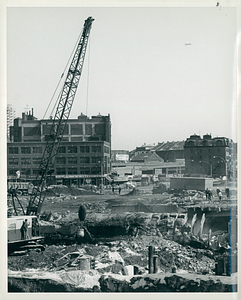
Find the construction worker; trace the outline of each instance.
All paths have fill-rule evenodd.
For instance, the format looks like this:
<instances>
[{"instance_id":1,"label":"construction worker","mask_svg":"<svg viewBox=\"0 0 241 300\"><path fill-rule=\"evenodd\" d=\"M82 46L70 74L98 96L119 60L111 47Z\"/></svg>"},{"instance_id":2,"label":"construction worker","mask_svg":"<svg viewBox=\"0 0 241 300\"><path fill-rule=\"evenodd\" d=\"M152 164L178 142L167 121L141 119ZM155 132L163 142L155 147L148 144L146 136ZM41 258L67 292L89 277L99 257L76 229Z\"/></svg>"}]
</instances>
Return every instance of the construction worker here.
<instances>
[{"instance_id":1,"label":"construction worker","mask_svg":"<svg viewBox=\"0 0 241 300\"><path fill-rule=\"evenodd\" d=\"M210 202L212 199L212 193L210 189L208 192L208 198Z\"/></svg>"},{"instance_id":2,"label":"construction worker","mask_svg":"<svg viewBox=\"0 0 241 300\"><path fill-rule=\"evenodd\" d=\"M230 192L228 187L227 186L225 190L227 197L228 198L229 198Z\"/></svg>"},{"instance_id":3,"label":"construction worker","mask_svg":"<svg viewBox=\"0 0 241 300\"><path fill-rule=\"evenodd\" d=\"M25 240L27 236L27 232L28 226L27 220L26 218L24 222L23 220L23 223L20 229L21 235L21 240Z\"/></svg>"},{"instance_id":4,"label":"construction worker","mask_svg":"<svg viewBox=\"0 0 241 300\"><path fill-rule=\"evenodd\" d=\"M209 190L208 187L205 191L206 199L207 201L209 197Z\"/></svg>"},{"instance_id":5,"label":"construction worker","mask_svg":"<svg viewBox=\"0 0 241 300\"><path fill-rule=\"evenodd\" d=\"M218 195L220 202L222 198L222 193L223 192L219 191Z\"/></svg>"}]
</instances>

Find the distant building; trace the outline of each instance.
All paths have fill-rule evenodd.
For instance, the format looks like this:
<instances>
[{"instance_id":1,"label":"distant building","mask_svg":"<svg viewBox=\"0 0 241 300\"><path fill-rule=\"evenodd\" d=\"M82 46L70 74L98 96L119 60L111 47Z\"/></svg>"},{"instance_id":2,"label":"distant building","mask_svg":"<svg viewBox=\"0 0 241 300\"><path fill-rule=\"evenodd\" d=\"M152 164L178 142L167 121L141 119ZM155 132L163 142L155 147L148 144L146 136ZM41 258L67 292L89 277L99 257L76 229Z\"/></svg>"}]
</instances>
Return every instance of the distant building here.
<instances>
[{"instance_id":1,"label":"distant building","mask_svg":"<svg viewBox=\"0 0 241 300\"><path fill-rule=\"evenodd\" d=\"M140 147L136 147L136 149L131 151L130 152L130 159L131 161L135 161L137 156L151 152L156 154L160 157L162 161L167 162L175 162L180 159L184 159L184 145L185 141L174 141L172 142L159 142L156 146L155 144L151 145L144 145Z\"/></svg>"},{"instance_id":2,"label":"distant building","mask_svg":"<svg viewBox=\"0 0 241 300\"><path fill-rule=\"evenodd\" d=\"M131 162L147 163L150 162L154 163L155 162L163 162L164 160L154 152L152 151L150 151L145 153L141 153L139 154L134 156L131 160Z\"/></svg>"},{"instance_id":3,"label":"distant building","mask_svg":"<svg viewBox=\"0 0 241 300\"><path fill-rule=\"evenodd\" d=\"M110 157L111 155L111 128L110 115L106 116L97 115L90 118L82 114L76 119L69 119L65 127L63 137L55 162L55 170L52 178L53 182L65 184L75 184L79 185L87 181L98 185L105 174L110 173L111 165ZM14 178L17 171L20 171L21 177L30 180L35 179L49 133L52 122L52 119L43 119L39 120L33 116L33 109L31 113L27 114L23 113L21 118L14 119L14 125L10 127L10 141L7 145L7 158L8 178Z\"/></svg>"},{"instance_id":4,"label":"distant building","mask_svg":"<svg viewBox=\"0 0 241 300\"><path fill-rule=\"evenodd\" d=\"M185 158L185 172L188 174L195 175L199 174L214 177L229 176L230 172L230 162L231 158L230 153L230 145L231 141L225 137L218 137L212 138L210 134L205 134L202 139L199 135L194 134L187 138L185 142L184 148Z\"/></svg>"},{"instance_id":5,"label":"distant building","mask_svg":"<svg viewBox=\"0 0 241 300\"><path fill-rule=\"evenodd\" d=\"M159 144L154 147L153 146L152 151L156 151L154 152L161 157L166 162L174 162L179 159L184 159L184 145L185 141L173 141L171 142L167 142L157 143Z\"/></svg>"}]
</instances>

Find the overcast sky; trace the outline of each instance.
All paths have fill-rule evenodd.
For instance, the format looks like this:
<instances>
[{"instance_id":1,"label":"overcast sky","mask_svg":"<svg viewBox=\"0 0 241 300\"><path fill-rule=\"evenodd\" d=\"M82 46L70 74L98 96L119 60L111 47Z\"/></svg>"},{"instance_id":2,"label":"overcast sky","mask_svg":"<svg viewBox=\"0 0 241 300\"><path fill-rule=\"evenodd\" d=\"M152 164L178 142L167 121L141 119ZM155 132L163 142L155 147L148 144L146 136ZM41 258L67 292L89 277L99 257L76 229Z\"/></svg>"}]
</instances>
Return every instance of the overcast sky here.
<instances>
[{"instance_id":1,"label":"overcast sky","mask_svg":"<svg viewBox=\"0 0 241 300\"><path fill-rule=\"evenodd\" d=\"M75 118L82 113L92 116L97 114L106 115L110 114L112 125L112 150L121 149L131 150L138 146L166 141L177 141L184 140L194 133L202 135L210 133L214 136L222 136L235 138L232 134L232 105L234 101L233 90L233 75L237 29L237 21L236 8L214 7L206 8L65 8L7 8L7 102L15 108L17 117L21 117L22 112L33 109L36 118L42 118L54 92L83 26L85 20L91 15L94 19L82 74L70 117Z\"/></svg>"}]
</instances>

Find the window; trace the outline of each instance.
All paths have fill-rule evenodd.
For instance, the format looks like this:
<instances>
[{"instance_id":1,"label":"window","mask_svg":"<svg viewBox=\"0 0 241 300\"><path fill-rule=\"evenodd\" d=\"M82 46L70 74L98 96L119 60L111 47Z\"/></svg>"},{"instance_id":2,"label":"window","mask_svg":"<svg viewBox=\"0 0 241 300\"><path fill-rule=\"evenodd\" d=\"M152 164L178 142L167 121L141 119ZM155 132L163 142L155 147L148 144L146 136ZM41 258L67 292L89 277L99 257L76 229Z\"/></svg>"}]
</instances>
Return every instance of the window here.
<instances>
[{"instance_id":1,"label":"window","mask_svg":"<svg viewBox=\"0 0 241 300\"><path fill-rule=\"evenodd\" d=\"M71 137L71 141L83 141L83 136L73 136L75 137Z\"/></svg>"},{"instance_id":2,"label":"window","mask_svg":"<svg viewBox=\"0 0 241 300\"><path fill-rule=\"evenodd\" d=\"M110 153L110 148L106 146L104 146L104 153Z\"/></svg>"},{"instance_id":3,"label":"window","mask_svg":"<svg viewBox=\"0 0 241 300\"><path fill-rule=\"evenodd\" d=\"M32 153L35 154L42 154L43 148L41 147L32 147Z\"/></svg>"},{"instance_id":4,"label":"window","mask_svg":"<svg viewBox=\"0 0 241 300\"><path fill-rule=\"evenodd\" d=\"M86 146L86 153L90 153L90 146Z\"/></svg>"},{"instance_id":5,"label":"window","mask_svg":"<svg viewBox=\"0 0 241 300\"><path fill-rule=\"evenodd\" d=\"M96 163L100 164L101 162L101 157L99 156L95 156L97 157L93 157L91 158L92 162L92 163Z\"/></svg>"},{"instance_id":6,"label":"window","mask_svg":"<svg viewBox=\"0 0 241 300\"><path fill-rule=\"evenodd\" d=\"M56 174L59 175L65 175L66 173L66 169L64 168L59 167L61 168L56 168Z\"/></svg>"},{"instance_id":7,"label":"window","mask_svg":"<svg viewBox=\"0 0 241 300\"><path fill-rule=\"evenodd\" d=\"M90 174L90 168L86 167L81 167L80 170L80 174L88 174L86 175Z\"/></svg>"},{"instance_id":8,"label":"window","mask_svg":"<svg viewBox=\"0 0 241 300\"><path fill-rule=\"evenodd\" d=\"M83 163L90 163L90 157L81 157L79 158L80 164Z\"/></svg>"},{"instance_id":9,"label":"window","mask_svg":"<svg viewBox=\"0 0 241 300\"><path fill-rule=\"evenodd\" d=\"M21 158L21 165L27 165L31 164L31 158Z\"/></svg>"},{"instance_id":10,"label":"window","mask_svg":"<svg viewBox=\"0 0 241 300\"><path fill-rule=\"evenodd\" d=\"M76 175L77 173L77 167L72 167L74 168L68 168L68 174L71 175Z\"/></svg>"},{"instance_id":11,"label":"window","mask_svg":"<svg viewBox=\"0 0 241 300\"><path fill-rule=\"evenodd\" d=\"M91 170L91 174L96 174L100 175L101 173L101 167L99 167L95 166L97 167L92 167Z\"/></svg>"},{"instance_id":12,"label":"window","mask_svg":"<svg viewBox=\"0 0 241 300\"><path fill-rule=\"evenodd\" d=\"M68 157L67 160L68 160L68 164L71 164L76 165L77 163L77 157Z\"/></svg>"},{"instance_id":13,"label":"window","mask_svg":"<svg viewBox=\"0 0 241 300\"><path fill-rule=\"evenodd\" d=\"M83 125L81 124L71 124L71 135L83 135Z\"/></svg>"},{"instance_id":14,"label":"window","mask_svg":"<svg viewBox=\"0 0 241 300\"><path fill-rule=\"evenodd\" d=\"M56 157L56 162L54 163L59 164L66 164L66 157Z\"/></svg>"},{"instance_id":15,"label":"window","mask_svg":"<svg viewBox=\"0 0 241 300\"><path fill-rule=\"evenodd\" d=\"M31 154L31 148L29 147L21 147L21 154Z\"/></svg>"},{"instance_id":16,"label":"window","mask_svg":"<svg viewBox=\"0 0 241 300\"><path fill-rule=\"evenodd\" d=\"M24 169L26 170L22 170L22 174L26 176L30 176L31 174L31 169Z\"/></svg>"},{"instance_id":17,"label":"window","mask_svg":"<svg viewBox=\"0 0 241 300\"><path fill-rule=\"evenodd\" d=\"M100 153L101 151L101 146L98 146L96 145L91 147L91 151L94 153Z\"/></svg>"},{"instance_id":18,"label":"window","mask_svg":"<svg viewBox=\"0 0 241 300\"><path fill-rule=\"evenodd\" d=\"M16 172L19 170L15 169L9 169L8 171L9 175L12 175L16 176Z\"/></svg>"},{"instance_id":19,"label":"window","mask_svg":"<svg viewBox=\"0 0 241 300\"><path fill-rule=\"evenodd\" d=\"M39 125L38 125L34 127L25 127L24 130L24 136L32 136L30 137L38 135L39 137L41 134L41 129Z\"/></svg>"},{"instance_id":20,"label":"window","mask_svg":"<svg viewBox=\"0 0 241 300\"><path fill-rule=\"evenodd\" d=\"M33 175L37 175L38 173L38 169L32 169L32 173Z\"/></svg>"},{"instance_id":21,"label":"window","mask_svg":"<svg viewBox=\"0 0 241 300\"><path fill-rule=\"evenodd\" d=\"M50 134L51 126L50 124L45 124L47 125L43 125L43 135L47 135Z\"/></svg>"},{"instance_id":22,"label":"window","mask_svg":"<svg viewBox=\"0 0 241 300\"><path fill-rule=\"evenodd\" d=\"M64 146L60 146L58 152L59 153L66 153L66 147Z\"/></svg>"},{"instance_id":23,"label":"window","mask_svg":"<svg viewBox=\"0 0 241 300\"><path fill-rule=\"evenodd\" d=\"M92 135L92 124L85 124L85 134L88 135Z\"/></svg>"},{"instance_id":24,"label":"window","mask_svg":"<svg viewBox=\"0 0 241 300\"><path fill-rule=\"evenodd\" d=\"M40 165L42 161L42 158L37 157L33 157L32 159L32 163L38 165Z\"/></svg>"},{"instance_id":25,"label":"window","mask_svg":"<svg viewBox=\"0 0 241 300\"><path fill-rule=\"evenodd\" d=\"M18 165L19 163L19 159L17 158L9 158L8 163L9 161L9 165Z\"/></svg>"},{"instance_id":26,"label":"window","mask_svg":"<svg viewBox=\"0 0 241 300\"><path fill-rule=\"evenodd\" d=\"M73 146L68 146L68 153L77 153L77 146L75 146L71 145Z\"/></svg>"},{"instance_id":27,"label":"window","mask_svg":"<svg viewBox=\"0 0 241 300\"><path fill-rule=\"evenodd\" d=\"M90 151L90 146L80 146L79 150L80 148L80 153L89 153Z\"/></svg>"},{"instance_id":28,"label":"window","mask_svg":"<svg viewBox=\"0 0 241 300\"><path fill-rule=\"evenodd\" d=\"M18 154L18 147L9 147L9 154Z\"/></svg>"}]
</instances>

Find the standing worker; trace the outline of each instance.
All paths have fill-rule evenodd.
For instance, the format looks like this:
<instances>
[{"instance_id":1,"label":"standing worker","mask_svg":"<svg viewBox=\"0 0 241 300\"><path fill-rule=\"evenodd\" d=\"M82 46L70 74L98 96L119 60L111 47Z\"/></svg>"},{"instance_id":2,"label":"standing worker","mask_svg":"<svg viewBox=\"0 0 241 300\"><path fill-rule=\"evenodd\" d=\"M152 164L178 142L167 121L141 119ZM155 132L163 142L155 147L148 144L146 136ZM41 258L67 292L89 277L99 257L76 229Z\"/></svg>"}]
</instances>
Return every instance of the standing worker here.
<instances>
[{"instance_id":1,"label":"standing worker","mask_svg":"<svg viewBox=\"0 0 241 300\"><path fill-rule=\"evenodd\" d=\"M27 220L26 218L24 222L23 220L23 223L20 229L21 235L21 240L25 240L27 236L27 232L28 226Z\"/></svg>"},{"instance_id":2,"label":"standing worker","mask_svg":"<svg viewBox=\"0 0 241 300\"><path fill-rule=\"evenodd\" d=\"M227 186L225 190L227 197L228 198L229 198L230 192L228 187Z\"/></svg>"},{"instance_id":3,"label":"standing worker","mask_svg":"<svg viewBox=\"0 0 241 300\"><path fill-rule=\"evenodd\" d=\"M206 196L206 200L208 200L209 196L209 190L208 187L205 191Z\"/></svg>"},{"instance_id":4,"label":"standing worker","mask_svg":"<svg viewBox=\"0 0 241 300\"><path fill-rule=\"evenodd\" d=\"M208 192L208 198L210 202L212 199L212 193L210 189Z\"/></svg>"},{"instance_id":5,"label":"standing worker","mask_svg":"<svg viewBox=\"0 0 241 300\"><path fill-rule=\"evenodd\" d=\"M222 193L223 192L219 191L218 195L220 202L222 198Z\"/></svg>"}]
</instances>

